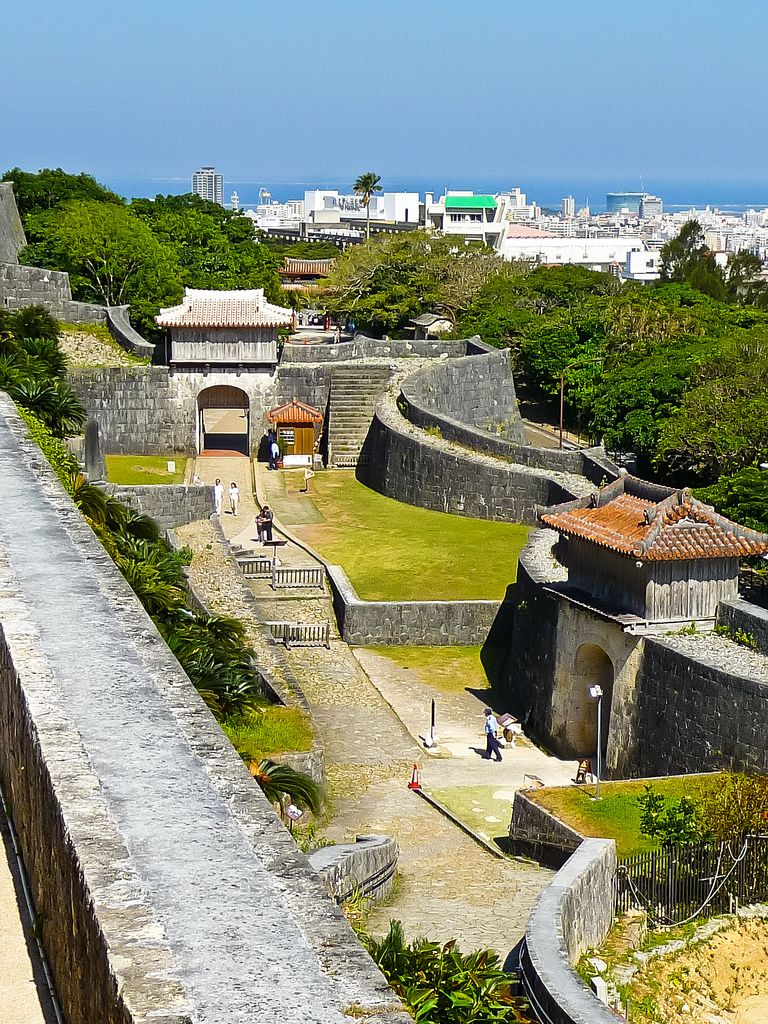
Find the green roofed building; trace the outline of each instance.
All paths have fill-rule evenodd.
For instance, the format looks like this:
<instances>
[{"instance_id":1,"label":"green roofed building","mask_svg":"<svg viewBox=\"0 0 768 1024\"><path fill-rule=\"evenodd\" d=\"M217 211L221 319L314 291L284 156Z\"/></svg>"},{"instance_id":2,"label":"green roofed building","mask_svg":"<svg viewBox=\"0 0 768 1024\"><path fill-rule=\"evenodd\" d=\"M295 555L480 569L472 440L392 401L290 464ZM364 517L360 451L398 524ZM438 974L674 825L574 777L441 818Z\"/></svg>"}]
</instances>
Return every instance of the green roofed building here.
<instances>
[{"instance_id":1,"label":"green roofed building","mask_svg":"<svg viewBox=\"0 0 768 1024\"><path fill-rule=\"evenodd\" d=\"M445 198L445 203L446 209L496 209L497 205L496 199L492 196L488 195L454 195L448 194Z\"/></svg>"},{"instance_id":2,"label":"green roofed building","mask_svg":"<svg viewBox=\"0 0 768 1024\"><path fill-rule=\"evenodd\" d=\"M467 241L481 241L499 249L509 223L518 207L523 210L526 197L517 189L497 196L460 191L448 191L435 203L432 194L427 193L425 207L425 221L427 226L446 234L462 235Z\"/></svg>"}]
</instances>

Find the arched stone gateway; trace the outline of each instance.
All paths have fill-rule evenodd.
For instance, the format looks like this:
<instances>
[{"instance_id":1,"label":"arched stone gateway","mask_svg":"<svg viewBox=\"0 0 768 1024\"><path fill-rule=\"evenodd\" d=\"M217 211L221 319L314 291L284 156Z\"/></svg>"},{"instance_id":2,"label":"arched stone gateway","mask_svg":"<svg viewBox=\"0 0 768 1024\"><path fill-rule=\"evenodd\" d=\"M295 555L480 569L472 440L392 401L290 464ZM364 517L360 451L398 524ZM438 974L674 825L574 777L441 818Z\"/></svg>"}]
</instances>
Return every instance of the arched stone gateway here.
<instances>
[{"instance_id":1,"label":"arched stone gateway","mask_svg":"<svg viewBox=\"0 0 768 1024\"><path fill-rule=\"evenodd\" d=\"M584 751L585 756L597 752L597 700L588 693L592 687L599 686L603 692L601 719L601 755L603 762L607 750L614 679L614 665L609 656L600 645L585 643L578 648L574 662L573 677L574 714L569 723L569 729L573 734L574 746Z\"/></svg>"},{"instance_id":2,"label":"arched stone gateway","mask_svg":"<svg viewBox=\"0 0 768 1024\"><path fill-rule=\"evenodd\" d=\"M248 456L250 452L250 401L246 391L230 385L216 385L203 389L197 397L196 447L198 454L214 451L235 452Z\"/></svg>"}]
</instances>

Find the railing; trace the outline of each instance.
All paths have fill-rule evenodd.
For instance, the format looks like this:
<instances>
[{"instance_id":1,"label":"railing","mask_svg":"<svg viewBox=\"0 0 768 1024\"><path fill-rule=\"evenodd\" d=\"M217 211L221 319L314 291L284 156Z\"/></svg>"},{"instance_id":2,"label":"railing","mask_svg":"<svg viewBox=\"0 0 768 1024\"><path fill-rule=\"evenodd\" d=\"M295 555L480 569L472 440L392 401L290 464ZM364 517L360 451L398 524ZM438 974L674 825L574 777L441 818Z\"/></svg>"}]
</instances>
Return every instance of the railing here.
<instances>
[{"instance_id":1,"label":"railing","mask_svg":"<svg viewBox=\"0 0 768 1024\"><path fill-rule=\"evenodd\" d=\"M317 587L323 590L325 573L322 567L274 567L272 571L272 588L307 587Z\"/></svg>"},{"instance_id":2,"label":"railing","mask_svg":"<svg viewBox=\"0 0 768 1024\"><path fill-rule=\"evenodd\" d=\"M245 576L261 576L270 575L272 571L272 559L265 557L238 557L236 560L239 568Z\"/></svg>"},{"instance_id":3,"label":"railing","mask_svg":"<svg viewBox=\"0 0 768 1024\"><path fill-rule=\"evenodd\" d=\"M330 650L330 626L329 622L321 623L300 623L281 621L270 621L266 623L275 639L282 641L288 650L291 646L324 646Z\"/></svg>"},{"instance_id":4,"label":"railing","mask_svg":"<svg viewBox=\"0 0 768 1024\"><path fill-rule=\"evenodd\" d=\"M668 847L640 854L619 863L617 874L617 912L621 913L633 906L647 910L651 919L659 924L674 924L695 917L730 911L738 905L765 901L768 897L768 835L747 835L730 843L702 844Z\"/></svg>"}]
</instances>

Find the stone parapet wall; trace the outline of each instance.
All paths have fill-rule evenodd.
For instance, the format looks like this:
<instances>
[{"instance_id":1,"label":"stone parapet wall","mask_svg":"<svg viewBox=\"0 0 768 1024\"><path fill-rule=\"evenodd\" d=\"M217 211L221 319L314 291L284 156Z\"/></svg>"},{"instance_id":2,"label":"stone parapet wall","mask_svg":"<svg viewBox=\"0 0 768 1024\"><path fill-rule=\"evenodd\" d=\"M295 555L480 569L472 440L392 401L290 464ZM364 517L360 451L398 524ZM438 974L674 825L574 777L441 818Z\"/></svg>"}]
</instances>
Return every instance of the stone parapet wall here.
<instances>
[{"instance_id":1,"label":"stone parapet wall","mask_svg":"<svg viewBox=\"0 0 768 1024\"><path fill-rule=\"evenodd\" d=\"M326 565L333 596L334 608L340 633L346 643L356 646L376 645L421 646L471 646L484 644L500 607L500 602L492 601L367 601L361 600L341 567Z\"/></svg>"},{"instance_id":2,"label":"stone parapet wall","mask_svg":"<svg viewBox=\"0 0 768 1024\"><path fill-rule=\"evenodd\" d=\"M514 854L529 857L546 866L560 868L581 843L584 837L531 799L518 789L515 793L509 832Z\"/></svg>"},{"instance_id":3,"label":"stone parapet wall","mask_svg":"<svg viewBox=\"0 0 768 1024\"><path fill-rule=\"evenodd\" d=\"M151 359L155 350L155 345L147 341L131 326L129 318L129 306L106 307L106 323L112 337L127 351L139 356Z\"/></svg>"},{"instance_id":4,"label":"stone parapet wall","mask_svg":"<svg viewBox=\"0 0 768 1024\"><path fill-rule=\"evenodd\" d=\"M734 600L720 602L718 609L718 625L726 626L733 632L739 630L753 637L760 652L768 656L768 610L743 599Z\"/></svg>"},{"instance_id":5,"label":"stone parapet wall","mask_svg":"<svg viewBox=\"0 0 768 1024\"><path fill-rule=\"evenodd\" d=\"M438 443L414 428L395 410L390 409L385 396L377 403L376 414L363 449L357 473L362 482L385 495L416 506L476 518L536 525L538 507L571 500L580 494L576 478L559 480L544 471L532 470Z\"/></svg>"},{"instance_id":6,"label":"stone parapet wall","mask_svg":"<svg viewBox=\"0 0 768 1024\"><path fill-rule=\"evenodd\" d=\"M408 1024L406 1014L251 777L125 581L55 478L8 399L0 399L0 620L0 763L60 1000L69 1023L188 1024L191 1019L220 1024L246 1019L272 1024L306 1021L334 1024L353 1003L387 1024Z\"/></svg>"},{"instance_id":7,"label":"stone parapet wall","mask_svg":"<svg viewBox=\"0 0 768 1024\"><path fill-rule=\"evenodd\" d=\"M72 300L68 273L9 263L0 264L0 305L9 310L14 310L33 305L43 306L57 319L67 322L103 322L106 318L106 309L102 306Z\"/></svg>"},{"instance_id":8,"label":"stone parapet wall","mask_svg":"<svg viewBox=\"0 0 768 1024\"><path fill-rule=\"evenodd\" d=\"M183 485L120 485L107 483L101 486L105 492L139 512L155 520L162 533L179 526L209 517L214 511L214 505L212 488L203 484Z\"/></svg>"},{"instance_id":9,"label":"stone parapet wall","mask_svg":"<svg viewBox=\"0 0 768 1024\"><path fill-rule=\"evenodd\" d=\"M438 358L443 355L452 358L467 355L467 339L456 339L446 340L432 339L418 340L374 339L358 333L352 340L331 344L307 344L289 343L284 345L280 359L281 366L290 363L332 363L350 360L360 360L370 358L396 358L414 356Z\"/></svg>"},{"instance_id":10,"label":"stone parapet wall","mask_svg":"<svg viewBox=\"0 0 768 1024\"><path fill-rule=\"evenodd\" d=\"M584 949L601 945L612 924L615 904L614 883L617 862L614 840L585 839L540 896L529 919L520 958L521 973L525 990L541 1019L554 1024L615 1024L616 1016L587 987L573 967Z\"/></svg>"},{"instance_id":11,"label":"stone parapet wall","mask_svg":"<svg viewBox=\"0 0 768 1024\"><path fill-rule=\"evenodd\" d=\"M12 182L0 182L0 263L18 264L18 254L27 243L25 235L16 204L13 186Z\"/></svg>"},{"instance_id":12,"label":"stone parapet wall","mask_svg":"<svg viewBox=\"0 0 768 1024\"><path fill-rule=\"evenodd\" d=\"M394 887L399 853L397 843L392 837L375 835L360 835L354 843L341 844L325 847L310 854L309 859L312 866L327 883L332 896L339 904L353 897L365 897L380 902L390 896Z\"/></svg>"},{"instance_id":13,"label":"stone parapet wall","mask_svg":"<svg viewBox=\"0 0 768 1024\"><path fill-rule=\"evenodd\" d=\"M723 638L711 635L646 638L636 685L634 716L636 740L628 763L623 767L626 773L641 776L717 770L723 768L751 772L768 772L768 749L764 743L768 727L768 663L764 656Z\"/></svg>"},{"instance_id":14,"label":"stone parapet wall","mask_svg":"<svg viewBox=\"0 0 768 1024\"><path fill-rule=\"evenodd\" d=\"M440 425L430 421L430 414L444 423L444 430L455 432L462 428L474 428L473 434L488 433L488 442L499 441L525 443L525 431L518 409L508 350L496 350L491 352L438 362L419 371L406 379L402 385L402 397L408 408L406 414L410 420L420 426ZM463 442L462 437L449 437Z\"/></svg>"}]
</instances>

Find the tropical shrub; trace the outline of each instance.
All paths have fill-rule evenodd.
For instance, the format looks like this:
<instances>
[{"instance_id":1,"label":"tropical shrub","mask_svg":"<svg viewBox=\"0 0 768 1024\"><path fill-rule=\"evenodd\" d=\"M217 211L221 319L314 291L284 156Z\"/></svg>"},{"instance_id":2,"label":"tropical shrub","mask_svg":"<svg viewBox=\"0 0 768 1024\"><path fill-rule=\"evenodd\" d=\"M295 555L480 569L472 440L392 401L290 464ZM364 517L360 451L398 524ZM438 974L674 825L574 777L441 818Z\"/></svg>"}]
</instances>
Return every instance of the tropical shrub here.
<instances>
[{"instance_id":1,"label":"tropical shrub","mask_svg":"<svg viewBox=\"0 0 768 1024\"><path fill-rule=\"evenodd\" d=\"M511 994L510 987L513 979L499 968L499 956L489 949L462 955L454 939L442 945L420 939L407 944L400 921L391 921L389 932L381 941L363 933L360 937L372 957L396 992L409 1008L418 1024L498 1024L515 1022L534 1024L535 1020L526 1001Z\"/></svg>"}]
</instances>

